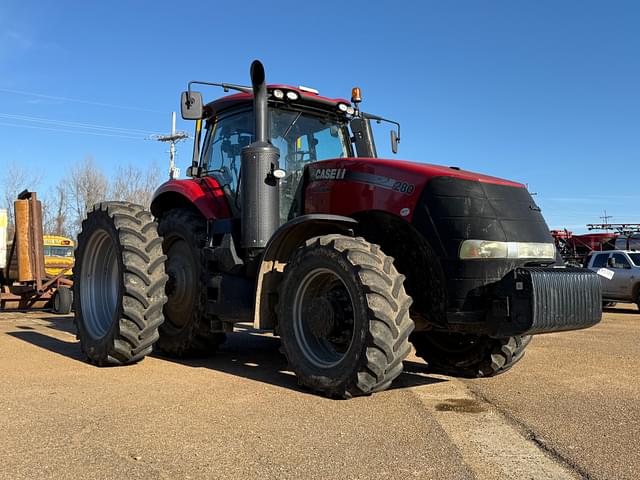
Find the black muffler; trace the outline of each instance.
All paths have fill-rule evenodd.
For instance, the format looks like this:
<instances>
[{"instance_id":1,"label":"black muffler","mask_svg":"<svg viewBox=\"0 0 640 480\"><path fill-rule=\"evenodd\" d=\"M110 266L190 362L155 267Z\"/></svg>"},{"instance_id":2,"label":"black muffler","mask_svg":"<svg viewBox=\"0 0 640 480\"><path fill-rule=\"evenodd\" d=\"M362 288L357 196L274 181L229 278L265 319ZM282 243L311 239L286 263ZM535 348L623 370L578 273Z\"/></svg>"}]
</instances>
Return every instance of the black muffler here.
<instances>
[{"instance_id":1,"label":"black muffler","mask_svg":"<svg viewBox=\"0 0 640 480\"><path fill-rule=\"evenodd\" d=\"M264 248L279 225L279 204L278 181L273 175L274 171L278 169L279 151L270 141L268 109L264 67L260 61L256 60L251 64L250 72L254 98L255 134L254 142L242 149L241 156L241 173L242 247L248 250Z\"/></svg>"}]
</instances>

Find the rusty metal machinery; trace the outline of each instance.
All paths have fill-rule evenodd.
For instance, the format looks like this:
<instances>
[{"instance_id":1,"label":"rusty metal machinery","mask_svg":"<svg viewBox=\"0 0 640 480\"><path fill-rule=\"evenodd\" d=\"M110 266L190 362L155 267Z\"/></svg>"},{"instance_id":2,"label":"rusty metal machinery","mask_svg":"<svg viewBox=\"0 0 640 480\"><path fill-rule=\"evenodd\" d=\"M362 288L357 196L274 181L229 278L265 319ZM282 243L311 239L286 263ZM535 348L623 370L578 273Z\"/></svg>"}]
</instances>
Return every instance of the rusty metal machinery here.
<instances>
[{"instance_id":1,"label":"rusty metal machinery","mask_svg":"<svg viewBox=\"0 0 640 480\"><path fill-rule=\"evenodd\" d=\"M49 278L45 273L44 264L42 206L35 193L25 190L18 195L18 199L14 202L15 222L15 231L13 241L7 251L7 255L0 284L0 310L13 309L43 308L49 304L56 294L57 288L71 288L72 281L64 277L63 273Z\"/></svg>"}]
</instances>

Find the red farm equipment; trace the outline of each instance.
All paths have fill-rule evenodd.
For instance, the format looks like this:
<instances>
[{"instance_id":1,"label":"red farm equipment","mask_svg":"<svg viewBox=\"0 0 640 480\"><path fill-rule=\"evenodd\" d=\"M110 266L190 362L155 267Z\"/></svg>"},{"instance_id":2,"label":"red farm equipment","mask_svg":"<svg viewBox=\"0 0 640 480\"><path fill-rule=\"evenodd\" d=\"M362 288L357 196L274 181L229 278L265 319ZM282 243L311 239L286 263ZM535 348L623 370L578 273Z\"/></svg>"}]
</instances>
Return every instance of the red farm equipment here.
<instances>
[{"instance_id":1,"label":"red farm equipment","mask_svg":"<svg viewBox=\"0 0 640 480\"><path fill-rule=\"evenodd\" d=\"M533 334L583 328L596 324L602 316L599 277L588 270L557 268L555 246L543 216L523 184L453 168L378 158L370 124L389 120L360 111L360 91L354 88L351 100L326 98L309 88L266 84L263 66L257 60L251 67L252 87L193 81L181 97L182 117L196 122L193 158L185 179L171 179L158 188L149 210L124 202L98 203L85 219L78 240L74 284L75 319L82 348L90 361L100 366L129 364L140 360L155 347L164 354L179 357L213 352L239 321L278 334L290 366L302 385L327 396L344 398L384 390L400 374L412 344L433 371L468 377L487 376L503 373L519 360ZM238 92L204 105L195 84L211 85ZM399 124L392 122L392 151L399 143Z\"/></svg>"},{"instance_id":2,"label":"red farm equipment","mask_svg":"<svg viewBox=\"0 0 640 480\"><path fill-rule=\"evenodd\" d=\"M587 256L594 251L611 250L615 248L615 244L618 234L612 232L606 233L594 233L574 235L573 231L566 230L552 230L551 234L554 240L559 253L567 265L582 267Z\"/></svg>"}]
</instances>

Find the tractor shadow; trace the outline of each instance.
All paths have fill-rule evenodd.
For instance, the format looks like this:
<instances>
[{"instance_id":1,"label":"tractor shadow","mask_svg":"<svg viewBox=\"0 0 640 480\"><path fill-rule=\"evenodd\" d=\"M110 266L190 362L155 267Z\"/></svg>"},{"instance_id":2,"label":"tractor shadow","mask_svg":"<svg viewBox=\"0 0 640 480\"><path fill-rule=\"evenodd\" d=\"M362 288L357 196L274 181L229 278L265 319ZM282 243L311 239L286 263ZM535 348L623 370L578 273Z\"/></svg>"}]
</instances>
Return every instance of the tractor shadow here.
<instances>
[{"instance_id":1,"label":"tractor shadow","mask_svg":"<svg viewBox=\"0 0 640 480\"><path fill-rule=\"evenodd\" d=\"M75 335L76 333L76 329L74 323L74 315L56 315L54 316L47 316L37 319L47 328Z\"/></svg>"},{"instance_id":2,"label":"tractor shadow","mask_svg":"<svg viewBox=\"0 0 640 480\"><path fill-rule=\"evenodd\" d=\"M640 314L640 311L636 308L630 308L608 307L604 307L602 311L606 313L619 314L636 315Z\"/></svg>"},{"instance_id":3,"label":"tractor shadow","mask_svg":"<svg viewBox=\"0 0 640 480\"><path fill-rule=\"evenodd\" d=\"M23 313L25 322L18 321L14 327L16 330L5 332L5 334L57 354L85 363L85 358L80 349L79 344L75 337L76 331L73 322L73 315L46 315L45 311L41 312L45 315L38 317L34 317L33 313L41 313L30 310L24 312L16 312L12 311L12 315L17 316ZM58 335L54 335L50 330L58 332ZM59 333L64 333L61 339Z\"/></svg>"},{"instance_id":4,"label":"tractor shadow","mask_svg":"<svg viewBox=\"0 0 640 480\"><path fill-rule=\"evenodd\" d=\"M45 334L35 330L32 327L20 326L18 331L7 332L6 335L16 338L25 342L65 357L78 361L82 363L86 363L85 357L82 353L78 342L70 337L69 341Z\"/></svg>"},{"instance_id":5,"label":"tractor shadow","mask_svg":"<svg viewBox=\"0 0 640 480\"><path fill-rule=\"evenodd\" d=\"M227 340L212 357L204 358L179 359L167 357L156 352L153 356L162 360L196 368L207 368L228 374L308 394L313 394L309 390L298 385L295 375L289 370L286 359L280 351L280 340L266 333L246 327L236 325L236 332L227 336ZM405 370L394 382L388 390L409 388L443 382L447 380L428 375L427 365L405 360Z\"/></svg>"}]
</instances>

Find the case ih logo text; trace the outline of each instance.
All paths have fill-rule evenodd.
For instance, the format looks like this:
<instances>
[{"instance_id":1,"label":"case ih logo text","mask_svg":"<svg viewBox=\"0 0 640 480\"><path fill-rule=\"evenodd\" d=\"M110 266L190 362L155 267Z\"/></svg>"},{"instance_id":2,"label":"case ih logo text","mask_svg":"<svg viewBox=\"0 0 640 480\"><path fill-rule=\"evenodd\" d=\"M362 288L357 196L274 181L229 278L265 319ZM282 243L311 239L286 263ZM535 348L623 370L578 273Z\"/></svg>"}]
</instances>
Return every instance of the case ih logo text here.
<instances>
[{"instance_id":1,"label":"case ih logo text","mask_svg":"<svg viewBox=\"0 0 640 480\"><path fill-rule=\"evenodd\" d=\"M330 180L334 179L337 180L341 180L345 178L346 168L328 168L324 169L316 169L314 172L314 180Z\"/></svg>"}]
</instances>

